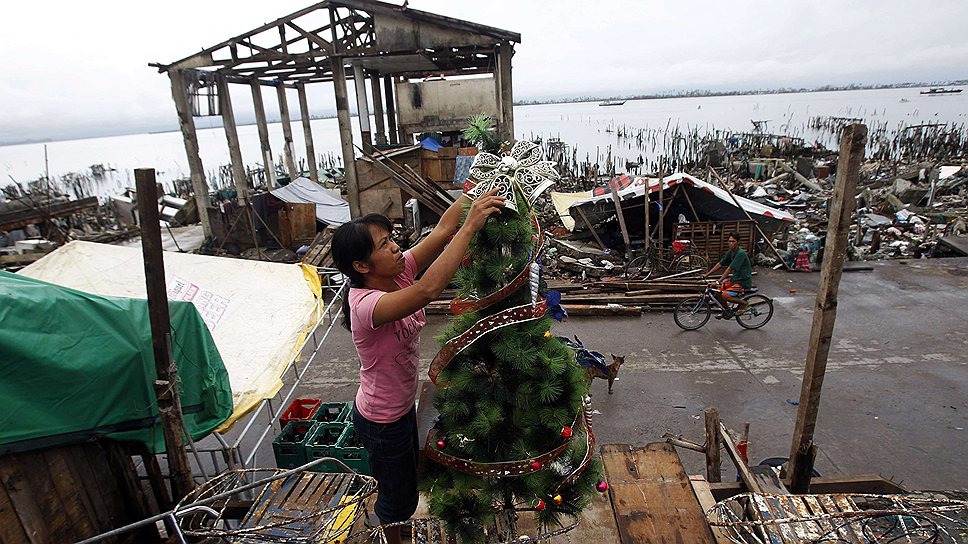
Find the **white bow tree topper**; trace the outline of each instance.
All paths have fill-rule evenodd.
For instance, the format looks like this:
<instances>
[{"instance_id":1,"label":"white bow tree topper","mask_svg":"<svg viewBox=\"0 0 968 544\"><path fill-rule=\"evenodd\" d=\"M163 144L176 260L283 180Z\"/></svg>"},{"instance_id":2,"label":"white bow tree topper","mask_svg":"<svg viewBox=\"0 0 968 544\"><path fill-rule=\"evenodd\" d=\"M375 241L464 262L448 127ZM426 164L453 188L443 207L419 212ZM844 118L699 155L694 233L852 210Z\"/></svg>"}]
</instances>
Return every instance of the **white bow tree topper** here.
<instances>
[{"instance_id":1,"label":"white bow tree topper","mask_svg":"<svg viewBox=\"0 0 968 544\"><path fill-rule=\"evenodd\" d=\"M542 161L542 152L538 145L529 141L518 141L513 146L508 155L503 157L488 153L481 153L477 155L469 171L469 179L476 184L464 191L473 200L493 189L498 188L497 195L506 198L506 207L517 210L514 186L517 185L531 207L539 195L553 185L560 178L552 161Z\"/></svg>"}]
</instances>

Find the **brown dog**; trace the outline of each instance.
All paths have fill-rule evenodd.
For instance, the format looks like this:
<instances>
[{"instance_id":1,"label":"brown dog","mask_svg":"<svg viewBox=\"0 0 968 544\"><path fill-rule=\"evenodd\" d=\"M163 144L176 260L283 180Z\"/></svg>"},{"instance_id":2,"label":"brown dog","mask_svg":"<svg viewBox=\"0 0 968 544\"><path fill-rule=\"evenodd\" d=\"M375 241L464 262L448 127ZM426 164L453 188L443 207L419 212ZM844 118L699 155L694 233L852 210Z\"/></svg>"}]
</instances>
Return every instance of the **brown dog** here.
<instances>
[{"instance_id":1,"label":"brown dog","mask_svg":"<svg viewBox=\"0 0 968 544\"><path fill-rule=\"evenodd\" d=\"M612 395L612 385L617 376L619 370L624 361L624 356L616 356L612 353L613 362L607 366L608 370L607 374L599 369L594 367L586 367L589 382L592 382L594 378L608 379L608 393Z\"/></svg>"}]
</instances>

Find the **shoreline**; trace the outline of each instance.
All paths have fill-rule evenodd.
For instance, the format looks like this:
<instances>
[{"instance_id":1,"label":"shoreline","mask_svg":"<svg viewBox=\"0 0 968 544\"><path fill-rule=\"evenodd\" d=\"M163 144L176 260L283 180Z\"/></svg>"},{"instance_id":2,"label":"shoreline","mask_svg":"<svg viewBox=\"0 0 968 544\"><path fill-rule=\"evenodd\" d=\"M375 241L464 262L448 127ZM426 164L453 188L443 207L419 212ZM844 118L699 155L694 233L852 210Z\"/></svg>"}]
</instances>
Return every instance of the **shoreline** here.
<instances>
[{"instance_id":1,"label":"shoreline","mask_svg":"<svg viewBox=\"0 0 968 544\"><path fill-rule=\"evenodd\" d=\"M685 98L708 98L721 97L799 94L845 91L912 89L927 87L968 87L968 79L960 79L942 83L910 82L876 85L857 85L835 86L828 85L812 88L749 90L719 91L699 90L683 91L666 94L655 93L649 94L634 94L603 96L575 96L558 99L543 99L514 101L514 106L558 105L600 102L604 100L620 100L631 101ZM0 147L41 144L79 140L148 134L162 134L180 131L176 125L169 128L142 128L108 134L88 135L60 138L33 138L21 141L0 142ZM311 114L311 121L336 118L336 113ZM255 124L255 120L236 124L241 127ZM297 117L293 117L292 122L300 121ZM279 123L280 119L268 123ZM351 113L351 117L356 117L356 113ZM221 128L219 123L215 128Z\"/></svg>"},{"instance_id":2,"label":"shoreline","mask_svg":"<svg viewBox=\"0 0 968 544\"><path fill-rule=\"evenodd\" d=\"M556 105L567 104L597 102L608 100L623 100L627 101L671 99L682 98L701 98L768 95L801 94L828 92L876 90L915 89L926 87L968 87L968 80L957 80L952 82L942 83L900 83L879 85L845 86L823 86L815 88L754 90L728 91L716 91L698 90L678 92L673 94L647 94L577 97L572 97L555 100L531 100L515 101L514 106L548 105L552 104Z\"/></svg>"}]
</instances>

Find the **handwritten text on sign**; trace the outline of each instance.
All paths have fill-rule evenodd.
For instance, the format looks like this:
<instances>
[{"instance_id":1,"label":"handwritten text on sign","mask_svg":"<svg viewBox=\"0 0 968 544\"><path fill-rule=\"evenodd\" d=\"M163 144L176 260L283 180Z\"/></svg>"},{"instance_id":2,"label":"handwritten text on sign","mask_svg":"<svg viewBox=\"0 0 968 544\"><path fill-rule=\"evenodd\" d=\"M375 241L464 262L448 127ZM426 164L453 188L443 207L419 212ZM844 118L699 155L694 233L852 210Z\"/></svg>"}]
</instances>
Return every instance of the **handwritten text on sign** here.
<instances>
[{"instance_id":1,"label":"handwritten text on sign","mask_svg":"<svg viewBox=\"0 0 968 544\"><path fill-rule=\"evenodd\" d=\"M194 304L210 331L214 331L226 313L230 304L230 299L226 298L177 276L173 276L168 279L168 286L167 293L169 300L188 301Z\"/></svg>"}]
</instances>

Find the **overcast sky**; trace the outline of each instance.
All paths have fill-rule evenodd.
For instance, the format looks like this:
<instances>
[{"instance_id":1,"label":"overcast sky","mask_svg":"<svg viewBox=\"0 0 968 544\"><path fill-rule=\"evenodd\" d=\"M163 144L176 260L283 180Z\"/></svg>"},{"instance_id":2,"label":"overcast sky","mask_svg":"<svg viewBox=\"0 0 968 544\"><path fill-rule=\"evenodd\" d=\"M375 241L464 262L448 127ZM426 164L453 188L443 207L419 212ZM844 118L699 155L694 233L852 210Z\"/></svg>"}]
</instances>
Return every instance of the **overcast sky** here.
<instances>
[{"instance_id":1,"label":"overcast sky","mask_svg":"<svg viewBox=\"0 0 968 544\"><path fill-rule=\"evenodd\" d=\"M518 32L522 37L513 60L515 99L701 89L724 90L834 84L968 79L968 42L965 38L968 4L963 0L843 0L722 2L709 0L649 1L478 1L411 0L410 7ZM176 127L176 120L167 79L146 65L150 62L170 62L309 5L308 0L168 0L154 3L110 0L74 1L7 1L0 45L0 143L30 139L75 137ZM318 84L309 97L313 113L333 112L332 87ZM251 109L245 89L232 93L240 113Z\"/></svg>"}]
</instances>

